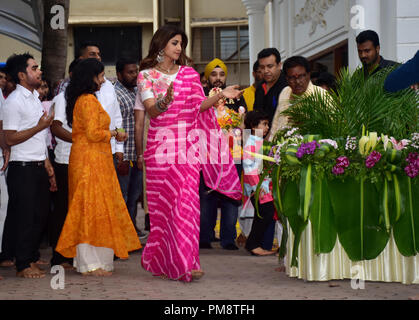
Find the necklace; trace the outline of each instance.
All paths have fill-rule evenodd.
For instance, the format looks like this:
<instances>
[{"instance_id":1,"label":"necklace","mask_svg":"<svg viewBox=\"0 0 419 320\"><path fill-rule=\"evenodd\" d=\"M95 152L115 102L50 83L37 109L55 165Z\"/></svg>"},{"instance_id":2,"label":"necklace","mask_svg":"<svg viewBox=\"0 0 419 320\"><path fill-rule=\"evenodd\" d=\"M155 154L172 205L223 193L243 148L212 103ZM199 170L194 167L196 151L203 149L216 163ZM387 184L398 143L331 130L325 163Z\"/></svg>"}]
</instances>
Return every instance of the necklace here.
<instances>
[{"instance_id":1,"label":"necklace","mask_svg":"<svg viewBox=\"0 0 419 320\"><path fill-rule=\"evenodd\" d=\"M171 71L175 65L174 63L169 69L165 69L158 65L156 65L157 68L163 71L168 74L170 74Z\"/></svg>"}]
</instances>

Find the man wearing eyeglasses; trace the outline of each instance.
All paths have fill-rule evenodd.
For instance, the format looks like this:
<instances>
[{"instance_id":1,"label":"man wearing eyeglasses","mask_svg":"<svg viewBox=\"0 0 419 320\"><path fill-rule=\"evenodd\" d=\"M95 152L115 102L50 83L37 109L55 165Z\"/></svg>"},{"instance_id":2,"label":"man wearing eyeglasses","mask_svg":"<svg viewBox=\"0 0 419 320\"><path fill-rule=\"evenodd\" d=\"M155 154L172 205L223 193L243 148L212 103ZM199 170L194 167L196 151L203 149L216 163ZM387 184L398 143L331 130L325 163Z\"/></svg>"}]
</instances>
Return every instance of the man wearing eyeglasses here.
<instances>
[{"instance_id":1,"label":"man wearing eyeglasses","mask_svg":"<svg viewBox=\"0 0 419 320\"><path fill-rule=\"evenodd\" d=\"M288 117L280 113L288 109L292 102L293 96L300 96L306 94L311 94L317 91L325 94L328 92L321 87L313 85L310 79L310 68L308 60L306 58L299 56L294 56L289 58L284 62L283 69L288 85L288 86L283 89L279 97L278 105L272 123L271 129L268 137L269 141L272 141L276 133L280 130L284 129L288 124Z\"/></svg>"}]
</instances>

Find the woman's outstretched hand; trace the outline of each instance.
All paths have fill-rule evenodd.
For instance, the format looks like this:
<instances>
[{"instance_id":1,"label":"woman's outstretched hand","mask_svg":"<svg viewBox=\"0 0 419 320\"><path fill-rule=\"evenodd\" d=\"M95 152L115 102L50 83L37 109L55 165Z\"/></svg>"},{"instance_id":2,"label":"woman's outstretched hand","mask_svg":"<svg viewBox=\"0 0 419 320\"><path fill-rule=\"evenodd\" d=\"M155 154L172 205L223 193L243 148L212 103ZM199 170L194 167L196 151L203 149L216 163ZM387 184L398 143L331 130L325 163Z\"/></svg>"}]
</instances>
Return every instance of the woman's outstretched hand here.
<instances>
[{"instance_id":1,"label":"woman's outstretched hand","mask_svg":"<svg viewBox=\"0 0 419 320\"><path fill-rule=\"evenodd\" d=\"M229 86L225 88L222 92L222 93L225 98L232 99L239 99L243 93L243 91L239 90L239 85L232 85L234 86Z\"/></svg>"}]
</instances>

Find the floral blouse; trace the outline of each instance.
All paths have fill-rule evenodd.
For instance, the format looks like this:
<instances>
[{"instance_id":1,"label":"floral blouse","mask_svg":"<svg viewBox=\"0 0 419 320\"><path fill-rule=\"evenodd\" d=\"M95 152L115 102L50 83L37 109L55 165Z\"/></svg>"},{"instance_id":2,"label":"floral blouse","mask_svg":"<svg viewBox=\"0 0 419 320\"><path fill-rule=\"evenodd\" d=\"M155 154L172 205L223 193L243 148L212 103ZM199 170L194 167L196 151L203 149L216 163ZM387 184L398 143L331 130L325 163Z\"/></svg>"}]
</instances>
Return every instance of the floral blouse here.
<instances>
[{"instance_id":1,"label":"floral blouse","mask_svg":"<svg viewBox=\"0 0 419 320\"><path fill-rule=\"evenodd\" d=\"M140 72L137 81L138 92L137 99L141 100L136 102L137 109L144 110L143 102L150 98L154 98L158 99L163 97L171 83L176 79L177 73L170 75L165 74L155 69L147 69Z\"/></svg>"}]
</instances>

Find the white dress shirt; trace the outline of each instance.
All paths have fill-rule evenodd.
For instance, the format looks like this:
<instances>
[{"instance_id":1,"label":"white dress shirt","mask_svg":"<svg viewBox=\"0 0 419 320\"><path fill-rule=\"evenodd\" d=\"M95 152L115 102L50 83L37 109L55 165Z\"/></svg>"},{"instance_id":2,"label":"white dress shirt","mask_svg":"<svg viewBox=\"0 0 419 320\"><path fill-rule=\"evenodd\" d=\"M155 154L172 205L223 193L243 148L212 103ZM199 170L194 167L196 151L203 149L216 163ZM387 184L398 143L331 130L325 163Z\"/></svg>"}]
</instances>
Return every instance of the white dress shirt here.
<instances>
[{"instance_id":1,"label":"white dress shirt","mask_svg":"<svg viewBox=\"0 0 419 320\"><path fill-rule=\"evenodd\" d=\"M103 84L98 92L96 92L96 96L99 101L106 112L107 112L111 119L110 126L110 130L114 130L116 128L122 128L122 117L120 108L115 91L114 87L109 80L105 79L105 83ZM115 137L111 137L111 142L112 154L117 152L124 153L124 143L116 141Z\"/></svg>"},{"instance_id":2,"label":"white dress shirt","mask_svg":"<svg viewBox=\"0 0 419 320\"><path fill-rule=\"evenodd\" d=\"M18 84L15 89L8 97L4 105L3 124L3 129L8 130L23 131L34 127L38 124L39 120L44 113L43 108L39 99L39 95L37 91L30 92L29 90ZM47 144L47 128L37 133L27 140L11 147L11 152L10 161L43 161L48 157Z\"/></svg>"},{"instance_id":3,"label":"white dress shirt","mask_svg":"<svg viewBox=\"0 0 419 320\"><path fill-rule=\"evenodd\" d=\"M5 101L2 91L1 87L0 89L0 121L4 120L3 119L3 109Z\"/></svg>"},{"instance_id":4,"label":"white dress shirt","mask_svg":"<svg viewBox=\"0 0 419 320\"><path fill-rule=\"evenodd\" d=\"M68 127L66 112L66 106L65 91L61 92L61 93L54 97L53 102L55 105L54 109L55 113L54 120L59 120L62 124L62 128L66 129L67 131L72 132L72 128ZM72 143L63 140L57 137L55 137L57 143L54 151L55 155L55 162L61 164L69 164L69 160L71 149Z\"/></svg>"}]
</instances>

